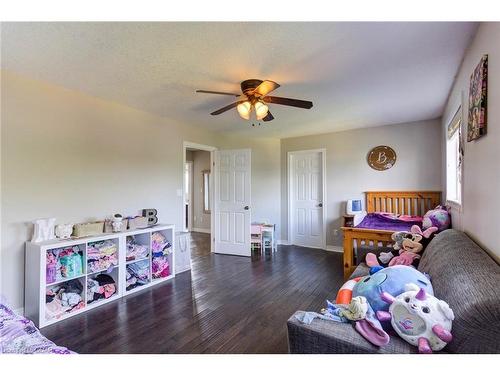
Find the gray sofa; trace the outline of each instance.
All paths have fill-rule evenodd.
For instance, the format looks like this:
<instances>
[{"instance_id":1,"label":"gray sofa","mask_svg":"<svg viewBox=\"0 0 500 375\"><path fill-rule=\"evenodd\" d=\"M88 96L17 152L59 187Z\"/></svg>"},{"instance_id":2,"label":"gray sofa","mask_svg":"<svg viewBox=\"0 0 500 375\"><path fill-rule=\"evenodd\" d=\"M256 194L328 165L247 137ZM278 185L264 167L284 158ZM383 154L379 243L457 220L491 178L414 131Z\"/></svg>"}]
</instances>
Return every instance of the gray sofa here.
<instances>
[{"instance_id":1,"label":"gray sofa","mask_svg":"<svg viewBox=\"0 0 500 375\"><path fill-rule=\"evenodd\" d=\"M489 255L462 232L450 229L435 236L426 249L419 264L419 270L430 275L436 297L447 302L456 314L452 329L453 339L443 351L449 353L500 353L500 267ZM417 348L410 345L392 333L390 342L387 346L379 348L369 343L349 324L316 319L310 324L304 324L295 319L296 312L287 322L290 353L417 353ZM368 268L360 263L352 277L368 274ZM334 298L336 291L332 289L332 294L324 298Z\"/></svg>"}]
</instances>

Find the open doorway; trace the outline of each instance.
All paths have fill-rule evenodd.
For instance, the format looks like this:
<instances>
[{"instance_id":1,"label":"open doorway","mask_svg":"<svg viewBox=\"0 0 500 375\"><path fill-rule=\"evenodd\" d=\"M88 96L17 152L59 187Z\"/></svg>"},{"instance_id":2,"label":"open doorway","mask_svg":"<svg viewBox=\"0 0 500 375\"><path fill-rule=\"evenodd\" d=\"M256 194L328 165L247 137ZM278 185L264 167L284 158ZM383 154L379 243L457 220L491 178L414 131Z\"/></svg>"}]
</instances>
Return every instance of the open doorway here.
<instances>
[{"instance_id":1,"label":"open doorway","mask_svg":"<svg viewBox=\"0 0 500 375\"><path fill-rule=\"evenodd\" d=\"M183 227L184 225L183 231L192 231L192 213L193 209L192 205L193 199L193 158L192 151L186 151L186 160L184 168L184 218Z\"/></svg>"},{"instance_id":2,"label":"open doorway","mask_svg":"<svg viewBox=\"0 0 500 375\"><path fill-rule=\"evenodd\" d=\"M184 158L183 201L182 209L183 221L183 229L191 233L191 240L202 241L204 251L213 251L213 212L212 208L213 194L213 179L212 170L215 147L188 142L184 142Z\"/></svg>"}]
</instances>

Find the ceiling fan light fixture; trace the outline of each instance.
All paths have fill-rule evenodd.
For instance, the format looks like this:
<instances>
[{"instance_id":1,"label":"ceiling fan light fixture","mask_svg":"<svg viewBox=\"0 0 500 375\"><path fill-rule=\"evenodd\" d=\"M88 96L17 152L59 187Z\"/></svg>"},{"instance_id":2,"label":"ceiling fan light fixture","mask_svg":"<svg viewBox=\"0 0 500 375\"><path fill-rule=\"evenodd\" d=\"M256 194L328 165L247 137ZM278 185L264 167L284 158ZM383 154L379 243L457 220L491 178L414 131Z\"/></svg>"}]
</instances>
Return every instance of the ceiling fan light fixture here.
<instances>
[{"instance_id":1,"label":"ceiling fan light fixture","mask_svg":"<svg viewBox=\"0 0 500 375\"><path fill-rule=\"evenodd\" d=\"M254 106L255 107L256 115L257 120L262 120L268 113L269 109L267 105L259 101L257 101Z\"/></svg>"},{"instance_id":2,"label":"ceiling fan light fixture","mask_svg":"<svg viewBox=\"0 0 500 375\"><path fill-rule=\"evenodd\" d=\"M251 104L249 101L245 101L237 105L237 110L240 116L244 119L249 120L250 118L251 108Z\"/></svg>"}]
</instances>

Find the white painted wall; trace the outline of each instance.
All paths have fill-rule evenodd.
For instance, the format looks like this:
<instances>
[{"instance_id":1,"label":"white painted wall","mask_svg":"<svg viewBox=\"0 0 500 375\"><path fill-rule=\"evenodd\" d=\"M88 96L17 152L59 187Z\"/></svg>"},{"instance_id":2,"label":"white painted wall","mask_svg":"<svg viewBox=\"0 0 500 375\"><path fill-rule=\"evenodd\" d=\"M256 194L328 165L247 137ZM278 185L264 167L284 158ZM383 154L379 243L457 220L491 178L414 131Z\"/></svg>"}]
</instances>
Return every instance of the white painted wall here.
<instances>
[{"instance_id":1,"label":"white painted wall","mask_svg":"<svg viewBox=\"0 0 500 375\"><path fill-rule=\"evenodd\" d=\"M500 202L500 170L498 162L500 143L500 23L481 23L477 33L466 54L452 89L444 112L442 126L442 138L444 147L446 127L461 103L463 111L463 134L466 135L466 125L470 76L484 54L489 54L488 97L488 124L487 135L475 141L469 142L464 141L463 186L463 203L461 209L453 208L452 213L453 226L463 230L500 261L500 249L498 237ZM443 192L446 188L445 167L443 163Z\"/></svg>"},{"instance_id":2,"label":"white painted wall","mask_svg":"<svg viewBox=\"0 0 500 375\"><path fill-rule=\"evenodd\" d=\"M183 141L217 145L214 133L148 114L144 112L52 85L25 78L2 70L1 95L2 147L1 151L2 203L1 273L2 285L0 293L4 294L14 309L23 306L24 264L24 243L31 235L30 221L36 218L54 216L58 222L81 222L92 219L100 219L117 212L128 215L134 215L144 208L158 208L160 222L173 223L182 228L182 198L177 196L177 189L182 189L183 167Z\"/></svg>"},{"instance_id":3,"label":"white painted wall","mask_svg":"<svg viewBox=\"0 0 500 375\"><path fill-rule=\"evenodd\" d=\"M363 192L375 190L441 190L441 123L438 119L422 122L392 125L302 137L281 139L281 205L282 239L288 238L287 208L287 152L292 151L326 148L326 169L327 201L323 204L327 211L327 245L338 246L342 245L341 218L345 211L345 200L353 198L364 198ZM397 161L392 169L385 171L375 171L367 164L366 159L368 151L377 145L388 145L397 152ZM338 236L333 234L337 228Z\"/></svg>"},{"instance_id":4,"label":"white painted wall","mask_svg":"<svg viewBox=\"0 0 500 375\"><path fill-rule=\"evenodd\" d=\"M202 172L205 170L211 170L210 165L210 152L206 151L192 151L193 159L193 201L192 210L193 220L192 222L193 230L201 229L203 231L210 231L211 227L210 218L211 220L211 215L204 212L203 201L203 176Z\"/></svg>"}]
</instances>

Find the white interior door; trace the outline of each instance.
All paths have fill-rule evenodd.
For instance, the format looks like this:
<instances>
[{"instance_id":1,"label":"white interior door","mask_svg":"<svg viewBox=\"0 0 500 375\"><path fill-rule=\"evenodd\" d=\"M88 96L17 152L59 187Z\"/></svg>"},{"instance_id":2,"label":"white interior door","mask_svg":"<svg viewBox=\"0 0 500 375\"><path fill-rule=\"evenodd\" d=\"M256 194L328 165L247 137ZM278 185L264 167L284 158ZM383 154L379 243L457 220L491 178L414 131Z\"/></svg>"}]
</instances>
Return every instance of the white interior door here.
<instances>
[{"instance_id":1,"label":"white interior door","mask_svg":"<svg viewBox=\"0 0 500 375\"><path fill-rule=\"evenodd\" d=\"M250 241L251 217L251 149L242 149L240 150L230 150L216 151L215 164L215 183L216 183L214 204L215 214L215 247L214 251L217 253L234 255L247 256L251 255Z\"/></svg>"},{"instance_id":2,"label":"white interior door","mask_svg":"<svg viewBox=\"0 0 500 375\"><path fill-rule=\"evenodd\" d=\"M325 242L323 206L324 190L323 184L324 160L322 151L302 152L290 153L289 162L289 171L290 215L289 223L291 240L292 244L309 247L322 248L326 246Z\"/></svg>"}]
</instances>

